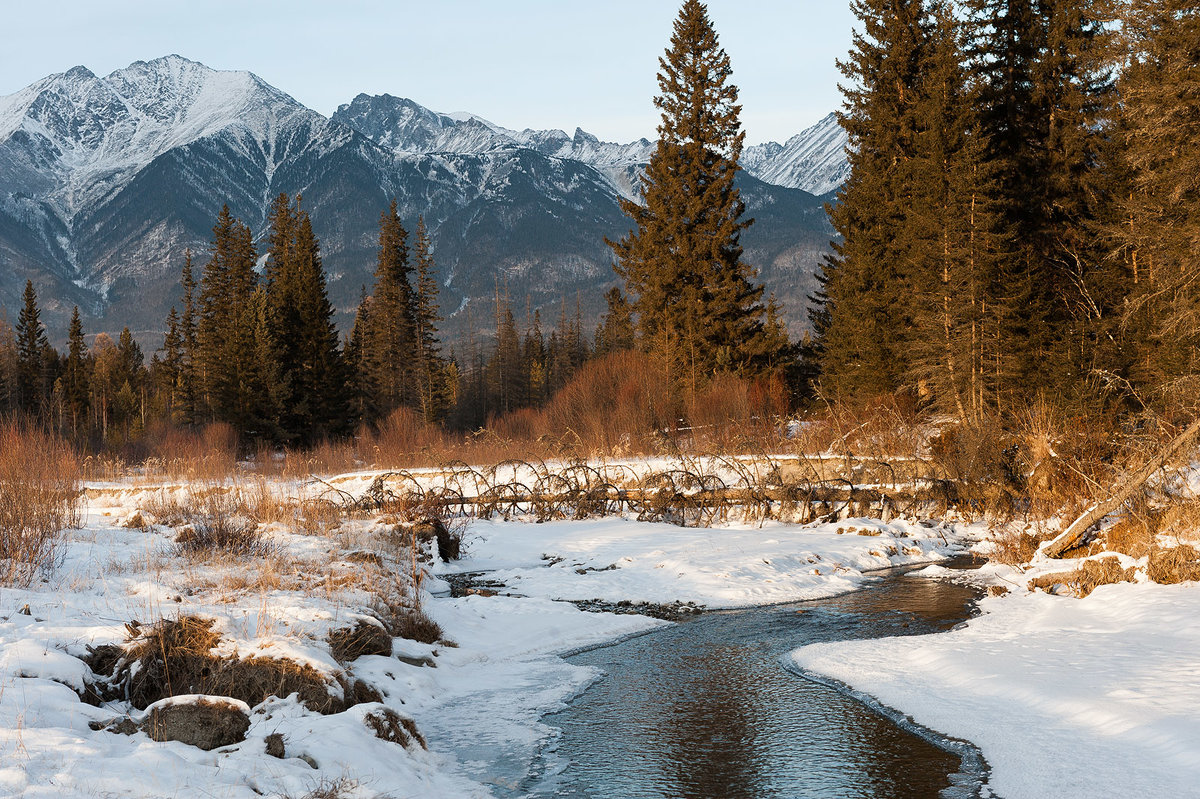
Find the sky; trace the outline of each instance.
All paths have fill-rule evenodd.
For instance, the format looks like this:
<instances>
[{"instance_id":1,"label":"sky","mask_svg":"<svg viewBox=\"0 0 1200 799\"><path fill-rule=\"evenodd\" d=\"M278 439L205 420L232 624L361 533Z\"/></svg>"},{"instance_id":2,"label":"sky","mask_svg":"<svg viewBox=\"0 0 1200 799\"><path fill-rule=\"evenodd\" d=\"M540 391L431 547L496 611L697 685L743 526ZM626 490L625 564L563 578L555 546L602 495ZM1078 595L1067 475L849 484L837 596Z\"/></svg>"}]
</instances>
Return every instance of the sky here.
<instances>
[{"instance_id":1,"label":"sky","mask_svg":"<svg viewBox=\"0 0 1200 799\"><path fill-rule=\"evenodd\" d=\"M247 69L325 116L360 93L404 96L439 112L472 112L508 128L560 128L571 134L577 125L605 140L624 142L655 135L658 60L668 43L679 0L602 0L593 4L566 0L393 0L290 0L154 0L57 1L12 3L5 11L5 30L0 36L0 95L10 94L43 77L82 64L100 76L138 61L175 53L219 69ZM835 60L848 51L853 20L846 0L708 0L709 16L730 59L743 108L742 119L748 143L785 140L840 106Z\"/></svg>"}]
</instances>

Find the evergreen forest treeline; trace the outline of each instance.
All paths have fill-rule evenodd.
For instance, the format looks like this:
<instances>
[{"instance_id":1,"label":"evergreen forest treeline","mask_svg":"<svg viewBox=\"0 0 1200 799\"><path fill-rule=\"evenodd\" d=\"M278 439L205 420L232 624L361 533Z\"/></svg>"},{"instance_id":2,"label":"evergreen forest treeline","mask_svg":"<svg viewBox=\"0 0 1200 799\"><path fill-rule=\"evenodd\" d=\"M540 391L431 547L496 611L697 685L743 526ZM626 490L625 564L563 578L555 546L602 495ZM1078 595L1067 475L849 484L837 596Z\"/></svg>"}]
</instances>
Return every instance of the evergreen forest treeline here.
<instances>
[{"instance_id":1,"label":"evergreen forest treeline","mask_svg":"<svg viewBox=\"0 0 1200 799\"><path fill-rule=\"evenodd\" d=\"M595 394L595 412L660 427L712 403L708 391L739 380L741 396L771 397L749 413L765 416L814 398L857 404L899 394L968 425L1018 416L1040 399L1081 412L1178 409L1191 404L1200 356L1200 9L1178 0L851 0L859 24L842 69L850 177L828 210L838 237L822 267L811 316L813 335L797 346L787 339L778 309L744 258L739 236L753 222L734 182L744 139L731 67L702 2L684 0L658 75L658 141L640 185L643 202L622 202L632 229L610 245L621 286L607 293L607 310L589 342L578 310L569 315L567 298L548 336L540 314L517 310L498 284L493 338L470 333L455 352L438 340L440 317L431 242L422 220L409 235L392 204L380 217L377 268L346 337L338 340L319 245L300 199L281 195L273 202L261 254L248 227L222 209L199 275L189 252L182 276L182 308L171 310L164 345L148 363L128 330L86 345L77 311L62 354L48 344L31 284L15 328L0 327L0 411L19 411L78 439L109 445L135 440L157 425L229 424L241 438L297 447L344 436L404 409L425 422L462 430L550 401L593 359L619 353L571 395ZM664 408L648 417L611 408Z\"/></svg>"},{"instance_id":2,"label":"evergreen forest treeline","mask_svg":"<svg viewBox=\"0 0 1200 799\"><path fill-rule=\"evenodd\" d=\"M470 334L460 359L444 352L437 333L440 319L432 247L422 219L411 236L400 221L395 202L380 216L377 266L371 291L365 292L348 335L340 341L328 296L319 243L299 199L280 194L271 206L262 268L251 230L224 207L218 216L205 263L197 272L192 252L187 252L181 276L182 307L170 309L162 346L148 362L127 327L115 342L102 332L88 345L77 308L72 315L65 353L50 346L32 283L27 283L16 329L0 321L0 412L39 422L94 448L128 445L172 427L197 428L213 423L228 424L242 441L302 447L352 434L360 424L376 425L403 407L425 422L473 430L493 416L544 403L590 358L630 346L633 332L627 308L616 291L609 295L612 306L590 343L577 308L569 318L565 298L557 327L544 334L539 313L528 316L520 331L507 297L497 290L496 336L488 342Z\"/></svg>"},{"instance_id":3,"label":"evergreen forest treeline","mask_svg":"<svg viewBox=\"0 0 1200 799\"><path fill-rule=\"evenodd\" d=\"M970 424L990 415L1012 415L1039 397L1085 411L1105 398L1131 410L1179 403L1197 373L1200 228L1200 8L1178 0L962 0L853 0L859 23L852 50L840 67L847 80L841 122L850 135L851 176L829 211L840 238L826 262L806 355L824 393L851 401L903 391Z\"/></svg>"}]
</instances>

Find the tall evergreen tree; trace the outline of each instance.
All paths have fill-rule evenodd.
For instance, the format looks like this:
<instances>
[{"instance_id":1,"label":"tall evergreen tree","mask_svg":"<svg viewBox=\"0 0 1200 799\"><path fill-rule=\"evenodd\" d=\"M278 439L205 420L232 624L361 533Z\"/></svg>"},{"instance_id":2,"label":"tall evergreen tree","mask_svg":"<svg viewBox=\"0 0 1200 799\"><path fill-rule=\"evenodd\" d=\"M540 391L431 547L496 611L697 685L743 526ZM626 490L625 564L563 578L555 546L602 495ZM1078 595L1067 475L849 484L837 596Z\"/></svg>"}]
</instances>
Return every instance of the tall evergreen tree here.
<instances>
[{"instance_id":1,"label":"tall evergreen tree","mask_svg":"<svg viewBox=\"0 0 1200 799\"><path fill-rule=\"evenodd\" d=\"M233 217L228 208L224 205L213 230L214 237L200 286L199 309L197 324L197 361L201 378L202 402L208 418L229 423L241 434L263 435L270 421L263 409L268 398L266 385L262 377L262 356L258 340L260 329L260 302L256 300L257 276L254 270L256 254L250 229Z\"/></svg>"},{"instance_id":2,"label":"tall evergreen tree","mask_svg":"<svg viewBox=\"0 0 1200 799\"><path fill-rule=\"evenodd\" d=\"M40 320L40 312L35 291L31 281L27 280L23 296L23 303L16 328L17 356L17 390L19 406L28 413L36 414L41 412L49 396L45 352L49 347L45 330Z\"/></svg>"},{"instance_id":3,"label":"tall evergreen tree","mask_svg":"<svg viewBox=\"0 0 1200 799\"><path fill-rule=\"evenodd\" d=\"M1184 378L1187 393L1194 394L1191 382L1200 371L1200 288L1196 284L1196 266L1200 259L1200 119L1195 112L1200 105L1200 8L1182 0L1133 0L1126 8L1122 28L1127 41L1128 61L1121 73L1119 91L1122 101L1118 135L1127 177L1119 214L1112 221L1113 236L1121 247L1131 298L1126 314L1126 328L1138 347L1131 373L1138 384L1153 389L1168 387Z\"/></svg>"},{"instance_id":4,"label":"tall evergreen tree","mask_svg":"<svg viewBox=\"0 0 1200 799\"><path fill-rule=\"evenodd\" d=\"M89 405L88 352L77 305L73 310L68 332L68 350L64 373L64 398L73 436L77 435L87 427L88 417L87 413Z\"/></svg>"},{"instance_id":5,"label":"tall evergreen tree","mask_svg":"<svg viewBox=\"0 0 1200 799\"><path fill-rule=\"evenodd\" d=\"M1108 63L1109 20L1104 0L966 0L967 16L971 29L971 68L980 85L982 123L989 145L988 158L1001 178L999 210L1014 245L1001 263L1000 301L1003 318L1002 390L1015 400L1043 391L1078 393L1096 362L1096 344L1113 306L1121 302L1106 287L1098 227L1107 213L1106 140L1115 103Z\"/></svg>"},{"instance_id":6,"label":"tall evergreen tree","mask_svg":"<svg viewBox=\"0 0 1200 799\"><path fill-rule=\"evenodd\" d=\"M396 200L380 218L379 250L367 329L364 338L363 361L369 386L369 416L374 419L382 418L399 406L414 408L418 405L414 365L418 354L415 312L416 303L411 279L412 269L409 260L408 235L399 218Z\"/></svg>"},{"instance_id":7,"label":"tall evergreen tree","mask_svg":"<svg viewBox=\"0 0 1200 799\"><path fill-rule=\"evenodd\" d=\"M838 120L849 136L848 157L852 173L828 212L839 239L833 243L833 254L826 259L821 277L821 308L814 320L818 334L822 384L839 396L864 398L893 392L903 385L908 370L913 308L910 239L905 229L913 176L910 167L915 154L918 120L931 20L925 0L854 0L850 5L863 27L855 30L850 57L837 63L848 82L843 88L845 100Z\"/></svg>"},{"instance_id":8,"label":"tall evergreen tree","mask_svg":"<svg viewBox=\"0 0 1200 799\"><path fill-rule=\"evenodd\" d=\"M597 355L631 349L634 345L634 330L632 309L619 288L614 286L605 294L606 310L596 331L594 338L594 344Z\"/></svg>"},{"instance_id":9,"label":"tall evergreen tree","mask_svg":"<svg viewBox=\"0 0 1200 799\"><path fill-rule=\"evenodd\" d=\"M676 20L669 47L661 61L655 105L662 111L658 142L641 182L644 205L623 199L621 206L636 228L618 242L609 242L616 257L615 267L636 310L643 344L664 353L675 364L676 376L693 385L706 376L722 370L753 374L761 369L766 358L761 285L754 283L755 271L743 261L739 235L752 221L743 218L745 206L734 183L744 138L739 119L738 89L727 81L731 73L729 57L720 46L704 5L696 0L685 0Z\"/></svg>"},{"instance_id":10,"label":"tall evergreen tree","mask_svg":"<svg viewBox=\"0 0 1200 799\"><path fill-rule=\"evenodd\" d=\"M438 304L438 289L432 252L432 245L423 217L419 217L416 232L415 252L416 264L416 307L414 318L418 355L416 373L421 411L427 422L438 421L444 414L448 405L448 386L446 372L446 363L441 354L438 338L438 323L442 321Z\"/></svg>"}]
</instances>

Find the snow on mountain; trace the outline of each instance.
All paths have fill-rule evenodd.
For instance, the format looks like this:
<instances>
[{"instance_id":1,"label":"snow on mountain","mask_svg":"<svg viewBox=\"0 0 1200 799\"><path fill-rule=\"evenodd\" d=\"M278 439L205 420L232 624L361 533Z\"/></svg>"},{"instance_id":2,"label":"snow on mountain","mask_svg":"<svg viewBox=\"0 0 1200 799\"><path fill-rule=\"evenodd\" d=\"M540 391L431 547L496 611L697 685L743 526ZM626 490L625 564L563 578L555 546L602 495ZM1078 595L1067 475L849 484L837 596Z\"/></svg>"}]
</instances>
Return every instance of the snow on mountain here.
<instances>
[{"instance_id":1,"label":"snow on mountain","mask_svg":"<svg viewBox=\"0 0 1200 799\"><path fill-rule=\"evenodd\" d=\"M0 100L0 307L15 308L26 278L34 280L51 330L60 329L74 304L107 329L159 330L166 311L178 298L178 270L186 248L203 254L222 203L262 236L270 199L281 192L304 195L330 274L330 296L343 314L350 314L373 273L378 212L394 197L407 224L423 216L435 245L448 308L490 296L500 276L516 295L556 309L562 297L580 291L587 307L613 278L606 239L622 236L628 224L616 199L631 196L655 145L644 139L625 144L605 142L582 130L511 130L469 113L441 114L402 97L359 95L327 119L247 71L218 71L176 55L133 64L101 78L83 66L47 77ZM838 148L811 136L807 148L795 142L748 151L747 174L739 177L756 224L745 236L746 252L779 297L800 307L810 290L811 271L831 235L819 202L805 192L770 184L776 179L819 188L835 179ZM807 163L828 173L814 179L801 174Z\"/></svg>"},{"instance_id":2,"label":"snow on mountain","mask_svg":"<svg viewBox=\"0 0 1200 799\"><path fill-rule=\"evenodd\" d=\"M108 195L125 179L166 152L219 133L244 150L261 147L280 130L306 124L326 125L325 119L248 72L214 70L174 54L147 62L136 62L101 79L83 66L46 78L9 97L0 98L0 180L28 186L49 201L66 220Z\"/></svg>"},{"instance_id":3,"label":"snow on mountain","mask_svg":"<svg viewBox=\"0 0 1200 799\"><path fill-rule=\"evenodd\" d=\"M461 153L482 154L527 147L549 157L575 160L595 168L622 196L634 197L636 177L653 152L654 144L645 138L626 144L605 142L577 127L573 137L561 130L510 130L470 113L440 114L407 99L386 95L371 96L362 93L336 111L332 119L348 125L381 146L399 154ZM819 196L839 188L849 175L845 154L847 136L832 114L782 144L771 142L745 148L741 163L747 172L768 184L800 189Z\"/></svg>"},{"instance_id":4,"label":"snow on mountain","mask_svg":"<svg viewBox=\"0 0 1200 799\"><path fill-rule=\"evenodd\" d=\"M782 145L774 142L748 147L744 150L741 163L748 172L766 183L803 190L815 195L824 195L839 188L849 176L849 165L846 158L847 134L839 125L835 114L831 113L816 124L789 139Z\"/></svg>"}]
</instances>

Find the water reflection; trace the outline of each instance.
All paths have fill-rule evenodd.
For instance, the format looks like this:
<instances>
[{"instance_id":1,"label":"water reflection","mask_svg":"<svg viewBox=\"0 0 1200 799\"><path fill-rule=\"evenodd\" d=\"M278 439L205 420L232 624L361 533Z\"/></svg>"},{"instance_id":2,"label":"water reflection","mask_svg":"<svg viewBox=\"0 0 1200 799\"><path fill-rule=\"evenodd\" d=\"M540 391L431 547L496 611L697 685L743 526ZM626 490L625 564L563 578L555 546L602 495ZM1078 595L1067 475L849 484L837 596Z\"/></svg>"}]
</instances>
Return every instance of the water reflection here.
<instances>
[{"instance_id":1,"label":"water reflection","mask_svg":"<svg viewBox=\"0 0 1200 799\"><path fill-rule=\"evenodd\" d=\"M792 675L781 667L781 658L793 648L809 642L941 631L969 617L972 590L943 582L892 575L881 579L876 587L829 600L782 607L712 614L656 633L572 657L571 662L599 667L605 675L565 711L545 719L564 733L551 759L562 765L563 772L533 788L528 796L628 799L635 797L694 797L698 799L758 799L762 797L856 797L881 799L937 796L961 764L958 757L905 730L836 691Z\"/></svg>"}]
</instances>

